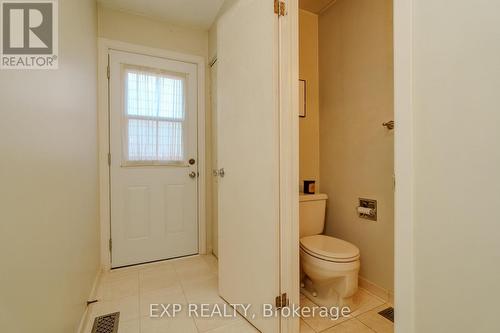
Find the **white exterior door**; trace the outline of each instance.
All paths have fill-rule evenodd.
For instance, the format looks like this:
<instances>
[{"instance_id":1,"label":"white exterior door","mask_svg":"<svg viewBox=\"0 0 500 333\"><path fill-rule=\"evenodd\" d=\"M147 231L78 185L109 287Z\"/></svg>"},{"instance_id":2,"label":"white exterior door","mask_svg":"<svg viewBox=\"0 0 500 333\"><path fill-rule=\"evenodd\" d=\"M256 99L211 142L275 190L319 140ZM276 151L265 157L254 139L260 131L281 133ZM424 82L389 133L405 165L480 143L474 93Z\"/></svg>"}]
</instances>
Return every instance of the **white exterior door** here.
<instances>
[{"instance_id":1,"label":"white exterior door","mask_svg":"<svg viewBox=\"0 0 500 333\"><path fill-rule=\"evenodd\" d=\"M224 176L219 175L219 240L219 289L221 297L230 303L252 304L251 314L247 319L263 333L280 332L280 317L263 318L262 306L274 303L280 291L279 185L279 127L278 88L278 19L273 10L273 0L239 0L218 21L217 99L218 109L217 133L218 167L224 170Z\"/></svg>"},{"instance_id":2,"label":"white exterior door","mask_svg":"<svg viewBox=\"0 0 500 333\"><path fill-rule=\"evenodd\" d=\"M197 159L197 65L161 58L110 50L110 79L109 83L110 119L110 152L112 268L189 255L198 253L198 239L197 184L198 180Z\"/></svg>"}]
</instances>

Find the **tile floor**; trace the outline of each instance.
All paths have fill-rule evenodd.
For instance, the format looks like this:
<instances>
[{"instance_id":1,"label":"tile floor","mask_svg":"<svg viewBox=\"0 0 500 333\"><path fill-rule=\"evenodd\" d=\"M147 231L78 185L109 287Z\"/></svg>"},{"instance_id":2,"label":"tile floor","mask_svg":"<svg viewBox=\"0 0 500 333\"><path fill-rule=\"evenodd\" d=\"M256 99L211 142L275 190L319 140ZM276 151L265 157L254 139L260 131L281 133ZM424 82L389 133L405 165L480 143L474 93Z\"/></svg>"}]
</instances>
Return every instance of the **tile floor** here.
<instances>
[{"instance_id":1,"label":"tile floor","mask_svg":"<svg viewBox=\"0 0 500 333\"><path fill-rule=\"evenodd\" d=\"M94 318L101 315L120 311L119 333L246 333L259 332L239 316L234 318L191 318L184 310L174 318L153 318L149 316L150 304L171 304L206 303L224 305L224 301L218 296L217 285L217 262L215 257L209 255L198 256L114 270L102 276L97 296L99 302L90 305L89 320L84 332L90 333ZM342 318L336 321L326 318L305 318L300 320L301 333L319 332L332 333L382 333L393 332L393 324L376 313L388 306L380 299L361 289L354 298L358 309L348 318ZM301 306L315 306L312 302L301 296Z\"/></svg>"}]
</instances>

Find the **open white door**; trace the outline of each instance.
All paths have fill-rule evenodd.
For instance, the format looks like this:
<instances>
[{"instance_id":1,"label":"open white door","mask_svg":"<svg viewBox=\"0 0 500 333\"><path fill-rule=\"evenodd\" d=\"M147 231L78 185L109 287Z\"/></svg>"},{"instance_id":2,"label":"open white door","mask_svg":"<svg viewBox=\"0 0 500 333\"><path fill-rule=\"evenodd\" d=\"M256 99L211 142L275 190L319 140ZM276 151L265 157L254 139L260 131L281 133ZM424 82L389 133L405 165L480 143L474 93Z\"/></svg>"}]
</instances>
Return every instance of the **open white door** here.
<instances>
[{"instance_id":1,"label":"open white door","mask_svg":"<svg viewBox=\"0 0 500 333\"><path fill-rule=\"evenodd\" d=\"M262 308L264 304L273 304L280 291L279 180L278 46L278 18L274 13L273 0L238 0L218 21L218 84L217 88L218 112L217 130L218 134L218 167L225 172L219 175L219 282L220 295L228 302L235 304L252 304L251 314L247 319L261 331L267 333L280 332L280 317L264 318Z\"/></svg>"}]
</instances>

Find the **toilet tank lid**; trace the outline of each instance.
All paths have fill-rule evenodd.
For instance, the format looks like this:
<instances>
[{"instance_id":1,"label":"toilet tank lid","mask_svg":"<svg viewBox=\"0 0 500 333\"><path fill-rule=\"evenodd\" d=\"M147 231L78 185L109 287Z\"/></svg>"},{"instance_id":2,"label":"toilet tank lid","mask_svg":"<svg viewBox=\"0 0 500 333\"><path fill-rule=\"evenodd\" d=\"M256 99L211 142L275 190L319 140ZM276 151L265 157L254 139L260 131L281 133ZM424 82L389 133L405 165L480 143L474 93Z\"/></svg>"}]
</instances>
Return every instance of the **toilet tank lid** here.
<instances>
[{"instance_id":1,"label":"toilet tank lid","mask_svg":"<svg viewBox=\"0 0 500 333\"><path fill-rule=\"evenodd\" d=\"M300 193L300 194L299 198L300 202L310 201L314 201L327 200L328 198L329 197L325 194L320 193L316 194L308 194Z\"/></svg>"}]
</instances>

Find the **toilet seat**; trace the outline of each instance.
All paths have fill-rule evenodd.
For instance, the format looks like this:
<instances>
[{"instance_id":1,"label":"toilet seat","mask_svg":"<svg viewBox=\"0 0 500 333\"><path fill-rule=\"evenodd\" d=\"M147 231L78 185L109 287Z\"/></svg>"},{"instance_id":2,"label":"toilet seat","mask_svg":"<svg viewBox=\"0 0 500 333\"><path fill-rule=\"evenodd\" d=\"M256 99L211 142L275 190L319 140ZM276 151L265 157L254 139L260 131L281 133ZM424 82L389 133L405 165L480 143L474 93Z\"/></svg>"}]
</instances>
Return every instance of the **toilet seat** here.
<instances>
[{"instance_id":1,"label":"toilet seat","mask_svg":"<svg viewBox=\"0 0 500 333\"><path fill-rule=\"evenodd\" d=\"M358 248L351 243L332 237L324 235L314 235L301 238L300 241L300 246L303 251L313 256L326 261L343 263L356 261L360 257Z\"/></svg>"}]
</instances>

